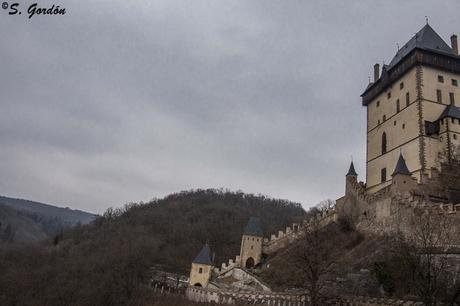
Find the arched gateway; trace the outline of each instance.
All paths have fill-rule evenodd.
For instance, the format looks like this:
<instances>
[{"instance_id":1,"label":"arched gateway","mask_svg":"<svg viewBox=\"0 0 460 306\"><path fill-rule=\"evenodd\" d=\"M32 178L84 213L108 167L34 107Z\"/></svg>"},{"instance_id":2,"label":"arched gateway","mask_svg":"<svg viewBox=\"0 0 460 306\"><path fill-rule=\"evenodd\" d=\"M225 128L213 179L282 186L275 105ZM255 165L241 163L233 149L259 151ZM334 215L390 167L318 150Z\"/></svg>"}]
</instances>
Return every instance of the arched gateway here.
<instances>
[{"instance_id":1,"label":"arched gateway","mask_svg":"<svg viewBox=\"0 0 460 306\"><path fill-rule=\"evenodd\" d=\"M246 261L245 267L249 269L253 268L254 266L254 259L251 257L249 257Z\"/></svg>"}]
</instances>

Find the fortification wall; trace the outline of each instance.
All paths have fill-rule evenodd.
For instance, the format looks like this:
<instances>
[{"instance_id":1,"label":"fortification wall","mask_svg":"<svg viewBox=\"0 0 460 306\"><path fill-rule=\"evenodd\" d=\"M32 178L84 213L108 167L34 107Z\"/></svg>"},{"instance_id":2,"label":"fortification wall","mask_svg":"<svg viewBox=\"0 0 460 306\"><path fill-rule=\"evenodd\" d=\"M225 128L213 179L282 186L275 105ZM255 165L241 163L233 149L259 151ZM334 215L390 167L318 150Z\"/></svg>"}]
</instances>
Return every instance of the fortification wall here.
<instances>
[{"instance_id":1,"label":"fortification wall","mask_svg":"<svg viewBox=\"0 0 460 306\"><path fill-rule=\"evenodd\" d=\"M290 226L286 227L285 231L281 230L276 234L272 234L269 238L264 238L262 248L262 253L267 255L272 254L279 250L288 246L296 240L302 237L305 233L305 229L308 225L308 221L306 220L300 223L294 223ZM228 262L222 263L220 267L216 267L212 270L217 276L225 273L231 270L231 269L241 267L240 264L241 260L240 256L236 256L235 259L229 259ZM322 227L332 222L337 222L339 215L336 209L334 208L317 215L316 217Z\"/></svg>"},{"instance_id":2,"label":"fortification wall","mask_svg":"<svg viewBox=\"0 0 460 306\"><path fill-rule=\"evenodd\" d=\"M278 306L304 306L308 305L308 296L306 292L298 293L272 292L268 293L240 292L231 291L213 290L195 287L189 287L186 291L186 296L190 301L226 304L232 305L237 303L257 305ZM392 306L396 305L415 306L421 306L424 304L420 302L383 298L362 297L358 296L343 296L338 299L332 298L328 301L324 301L323 305L334 306Z\"/></svg>"},{"instance_id":3,"label":"fortification wall","mask_svg":"<svg viewBox=\"0 0 460 306\"><path fill-rule=\"evenodd\" d=\"M288 306L305 306L307 301L307 296L305 292L300 293L268 292L232 291L207 289L198 287L188 287L186 291L186 298L192 301L224 304L247 303L259 305L270 305L275 306L279 305Z\"/></svg>"},{"instance_id":4,"label":"fortification wall","mask_svg":"<svg viewBox=\"0 0 460 306\"><path fill-rule=\"evenodd\" d=\"M270 238L265 238L263 245L263 254L272 254L279 250L288 246L296 240L301 238L305 234L305 230L308 226L310 221L305 220L301 223L295 223L291 226L286 228L285 231L278 231L277 235L273 233ZM324 226L332 222L337 222L338 218L338 214L335 208L323 212L315 217L318 219L315 222L319 220L320 226Z\"/></svg>"},{"instance_id":5,"label":"fortification wall","mask_svg":"<svg viewBox=\"0 0 460 306\"><path fill-rule=\"evenodd\" d=\"M410 221L414 214L415 210L426 211L431 214L443 215L447 218L452 218L452 223L456 230L460 233L460 204L446 203L434 203L428 202L424 196L419 195L412 193L407 193L403 194L397 194L390 198L383 198L372 203L376 208L376 218L371 218L363 219L356 225L361 232L379 235L390 234L398 232L411 233ZM460 245L460 238L458 242Z\"/></svg>"},{"instance_id":6,"label":"fortification wall","mask_svg":"<svg viewBox=\"0 0 460 306\"><path fill-rule=\"evenodd\" d=\"M224 274L225 273L231 270L231 269L240 267L240 264L241 260L239 255L235 257L235 260L231 259L229 259L227 263L222 263L220 267L215 267L213 270L214 273L218 275Z\"/></svg>"},{"instance_id":7,"label":"fortification wall","mask_svg":"<svg viewBox=\"0 0 460 306\"><path fill-rule=\"evenodd\" d=\"M368 209L371 196L366 193L366 189L363 185L352 178L347 178L346 187L346 192L345 196L336 201L336 205L338 217L342 217L346 218L355 223L363 217Z\"/></svg>"}]
</instances>

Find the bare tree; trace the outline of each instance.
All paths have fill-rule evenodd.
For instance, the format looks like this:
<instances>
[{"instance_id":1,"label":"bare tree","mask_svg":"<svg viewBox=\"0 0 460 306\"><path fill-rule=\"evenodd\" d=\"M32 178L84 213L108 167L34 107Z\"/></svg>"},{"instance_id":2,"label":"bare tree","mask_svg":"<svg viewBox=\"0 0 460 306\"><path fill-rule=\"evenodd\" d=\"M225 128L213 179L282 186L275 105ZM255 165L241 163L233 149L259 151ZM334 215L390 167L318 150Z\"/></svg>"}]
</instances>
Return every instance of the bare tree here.
<instances>
[{"instance_id":1,"label":"bare tree","mask_svg":"<svg viewBox=\"0 0 460 306\"><path fill-rule=\"evenodd\" d=\"M299 242L288 251L290 253L288 258L292 261L291 263L300 272L303 279L303 285L309 294L311 305L316 306L321 305L322 295L322 290L325 284L324 277L328 274L332 272L333 266L333 246L328 239L327 232L321 227L320 222L317 218L312 218L308 224L306 224L303 235Z\"/></svg>"},{"instance_id":2,"label":"bare tree","mask_svg":"<svg viewBox=\"0 0 460 306\"><path fill-rule=\"evenodd\" d=\"M404 233L401 232L396 235L396 247L394 250L398 255L402 262L404 268L409 274L413 292L428 306L433 306L438 305L441 299L445 299L450 294L446 290L455 290L455 281L453 274L449 270L449 255L447 251L448 247L452 244L454 237L454 225L452 221L448 216L426 211L416 211L409 220L409 229ZM451 292L452 297L455 301L456 292Z\"/></svg>"},{"instance_id":3,"label":"bare tree","mask_svg":"<svg viewBox=\"0 0 460 306\"><path fill-rule=\"evenodd\" d=\"M335 205L335 201L330 199L327 199L322 201L318 204L316 206L320 211L321 212L326 212L334 208Z\"/></svg>"}]
</instances>

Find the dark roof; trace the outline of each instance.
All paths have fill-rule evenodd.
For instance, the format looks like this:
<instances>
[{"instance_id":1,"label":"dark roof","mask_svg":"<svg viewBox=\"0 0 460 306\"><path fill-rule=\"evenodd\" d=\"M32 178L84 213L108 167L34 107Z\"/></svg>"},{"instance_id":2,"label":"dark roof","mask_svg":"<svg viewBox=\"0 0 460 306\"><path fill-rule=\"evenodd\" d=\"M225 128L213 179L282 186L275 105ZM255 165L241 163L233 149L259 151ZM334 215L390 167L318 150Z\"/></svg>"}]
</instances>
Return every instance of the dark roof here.
<instances>
[{"instance_id":1,"label":"dark roof","mask_svg":"<svg viewBox=\"0 0 460 306\"><path fill-rule=\"evenodd\" d=\"M351 162L348 172L346 175L347 176L357 176L357 174L355 170L353 162Z\"/></svg>"},{"instance_id":2,"label":"dark roof","mask_svg":"<svg viewBox=\"0 0 460 306\"><path fill-rule=\"evenodd\" d=\"M460 109L457 107L453 105L448 105L440 116L439 119L440 120L446 118L446 117L460 119Z\"/></svg>"},{"instance_id":3,"label":"dark roof","mask_svg":"<svg viewBox=\"0 0 460 306\"><path fill-rule=\"evenodd\" d=\"M198 255L194 260L193 263L209 265L212 265L211 254L211 252L208 244L206 244L202 249Z\"/></svg>"},{"instance_id":4,"label":"dark roof","mask_svg":"<svg viewBox=\"0 0 460 306\"><path fill-rule=\"evenodd\" d=\"M420 49L427 50L450 55L455 55L450 46L433 30L429 24L427 24L418 32L401 48L398 51L390 63L389 68L393 67L414 49L416 48Z\"/></svg>"},{"instance_id":5,"label":"dark roof","mask_svg":"<svg viewBox=\"0 0 460 306\"><path fill-rule=\"evenodd\" d=\"M263 237L263 232L260 225L260 219L255 217L251 217L245 229L244 234L245 235L255 236L259 237Z\"/></svg>"},{"instance_id":6,"label":"dark roof","mask_svg":"<svg viewBox=\"0 0 460 306\"><path fill-rule=\"evenodd\" d=\"M454 53L449 45L427 24L419 31L400 49L399 49L389 65L384 65L382 72L378 80L368 86L362 94L362 103L365 107L376 97L410 69L419 64L431 66L440 69L452 72L460 73L460 56Z\"/></svg>"},{"instance_id":7,"label":"dark roof","mask_svg":"<svg viewBox=\"0 0 460 306\"><path fill-rule=\"evenodd\" d=\"M402 153L400 153L400 155L394 171L392 175L393 176L398 175L396 174L410 175L412 175L411 174L407 166L404 158L403 157Z\"/></svg>"}]
</instances>

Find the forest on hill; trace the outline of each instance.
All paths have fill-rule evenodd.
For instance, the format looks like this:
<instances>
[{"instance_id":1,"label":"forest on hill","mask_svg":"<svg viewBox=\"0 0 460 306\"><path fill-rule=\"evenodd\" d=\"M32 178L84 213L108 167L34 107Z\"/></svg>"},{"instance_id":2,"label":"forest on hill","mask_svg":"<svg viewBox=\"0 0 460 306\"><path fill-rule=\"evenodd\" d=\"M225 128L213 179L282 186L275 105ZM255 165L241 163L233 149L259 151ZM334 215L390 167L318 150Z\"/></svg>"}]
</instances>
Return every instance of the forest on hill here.
<instances>
[{"instance_id":1,"label":"forest on hill","mask_svg":"<svg viewBox=\"0 0 460 306\"><path fill-rule=\"evenodd\" d=\"M58 235L50 242L38 245L3 244L0 248L0 293L0 305L138 305L149 296L149 290L144 286L148 281L150 267L156 266L168 271L187 273L191 262L205 242L209 243L216 254L216 264L235 257L239 252L241 236L249 217L254 216L260 217L265 237L305 217L305 213L300 204L282 200L271 199L261 195L256 195L212 189L181 192L146 203L133 203L119 209L108 209L105 214L90 224L77 226Z\"/></svg>"},{"instance_id":2,"label":"forest on hill","mask_svg":"<svg viewBox=\"0 0 460 306\"><path fill-rule=\"evenodd\" d=\"M38 202L1 196L0 197L0 243L10 243L14 242L25 243L36 243L47 239L51 239L65 229L72 227L78 224L86 224L96 219L96 215L82 211L68 208L64 208Z\"/></svg>"}]
</instances>

